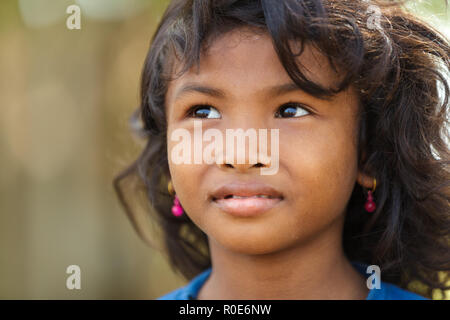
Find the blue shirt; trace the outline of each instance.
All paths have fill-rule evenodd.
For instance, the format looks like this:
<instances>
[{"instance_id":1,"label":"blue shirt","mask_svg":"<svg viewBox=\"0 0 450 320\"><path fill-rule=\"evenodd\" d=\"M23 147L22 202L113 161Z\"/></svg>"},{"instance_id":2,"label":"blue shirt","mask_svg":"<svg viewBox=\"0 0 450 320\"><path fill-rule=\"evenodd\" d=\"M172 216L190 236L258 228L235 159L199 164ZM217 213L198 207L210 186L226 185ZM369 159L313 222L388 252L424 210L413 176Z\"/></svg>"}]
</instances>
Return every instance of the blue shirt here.
<instances>
[{"instance_id":1,"label":"blue shirt","mask_svg":"<svg viewBox=\"0 0 450 320\"><path fill-rule=\"evenodd\" d=\"M380 288L381 289L371 288L365 300L426 300L426 298L411 292L405 290L395 285L381 281ZM194 278L186 285L170 292L156 299L157 300L191 300L196 299L199 291L208 278L212 270L211 267L198 275ZM357 262L352 262L352 265L363 275L367 278L370 275L366 274L367 266Z\"/></svg>"}]
</instances>

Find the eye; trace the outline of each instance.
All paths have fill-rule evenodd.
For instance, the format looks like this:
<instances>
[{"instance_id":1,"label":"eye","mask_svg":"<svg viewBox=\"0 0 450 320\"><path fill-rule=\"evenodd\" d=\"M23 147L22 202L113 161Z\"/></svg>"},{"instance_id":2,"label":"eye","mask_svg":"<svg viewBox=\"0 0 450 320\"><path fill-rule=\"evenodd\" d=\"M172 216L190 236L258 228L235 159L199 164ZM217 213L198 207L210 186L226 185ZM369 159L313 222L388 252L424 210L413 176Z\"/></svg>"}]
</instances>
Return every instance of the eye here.
<instances>
[{"instance_id":1,"label":"eye","mask_svg":"<svg viewBox=\"0 0 450 320\"><path fill-rule=\"evenodd\" d=\"M211 106L207 105L197 105L192 107L191 107L188 112L188 116L190 117L199 118L221 118L220 114L217 109Z\"/></svg>"},{"instance_id":2,"label":"eye","mask_svg":"<svg viewBox=\"0 0 450 320\"><path fill-rule=\"evenodd\" d=\"M300 117L312 113L309 111L301 104L293 102L290 102L283 105L276 111L275 116L276 117L281 118L285 118Z\"/></svg>"}]
</instances>

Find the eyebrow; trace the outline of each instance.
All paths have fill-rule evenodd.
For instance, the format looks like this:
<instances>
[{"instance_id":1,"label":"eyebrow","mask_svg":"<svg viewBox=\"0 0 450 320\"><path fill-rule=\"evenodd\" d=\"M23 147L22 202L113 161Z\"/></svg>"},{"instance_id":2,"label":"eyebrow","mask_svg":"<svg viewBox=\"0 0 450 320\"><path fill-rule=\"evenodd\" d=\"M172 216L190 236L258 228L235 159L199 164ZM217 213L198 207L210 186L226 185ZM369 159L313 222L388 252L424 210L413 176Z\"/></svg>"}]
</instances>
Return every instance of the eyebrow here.
<instances>
[{"instance_id":1,"label":"eyebrow","mask_svg":"<svg viewBox=\"0 0 450 320\"><path fill-rule=\"evenodd\" d=\"M219 98L225 98L226 94L223 90L212 87L202 85L194 83L188 83L182 87L178 90L175 96L175 100L179 99L184 95L191 92L198 92L212 97ZM284 94L300 90L300 86L292 82L291 83L287 83L279 85L272 86L262 90L265 91L267 96L270 97L278 96Z\"/></svg>"}]
</instances>

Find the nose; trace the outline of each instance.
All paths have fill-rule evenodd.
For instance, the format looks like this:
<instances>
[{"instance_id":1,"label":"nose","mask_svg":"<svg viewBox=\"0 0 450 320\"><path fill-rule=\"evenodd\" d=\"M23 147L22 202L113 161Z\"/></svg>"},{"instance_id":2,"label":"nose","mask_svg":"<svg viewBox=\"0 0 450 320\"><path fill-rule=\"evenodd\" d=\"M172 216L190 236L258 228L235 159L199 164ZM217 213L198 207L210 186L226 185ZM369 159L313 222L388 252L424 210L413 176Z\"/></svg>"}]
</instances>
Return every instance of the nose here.
<instances>
[{"instance_id":1,"label":"nose","mask_svg":"<svg viewBox=\"0 0 450 320\"><path fill-rule=\"evenodd\" d=\"M270 168L272 161L270 154L272 150L272 135L270 129L270 124L265 122L263 118L254 113L237 114L225 123L225 137L224 142L217 154L216 163L220 169L230 171L243 173L248 172L260 172L259 168ZM256 110L256 107L250 110Z\"/></svg>"}]
</instances>

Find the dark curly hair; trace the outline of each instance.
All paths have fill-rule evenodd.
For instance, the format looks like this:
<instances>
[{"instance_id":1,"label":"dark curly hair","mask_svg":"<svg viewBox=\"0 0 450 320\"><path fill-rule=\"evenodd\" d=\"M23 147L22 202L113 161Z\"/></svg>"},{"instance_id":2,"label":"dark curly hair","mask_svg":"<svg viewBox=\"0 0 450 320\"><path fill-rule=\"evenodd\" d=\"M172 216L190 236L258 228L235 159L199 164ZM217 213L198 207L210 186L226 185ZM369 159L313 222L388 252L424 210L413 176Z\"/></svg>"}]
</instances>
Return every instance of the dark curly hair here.
<instances>
[{"instance_id":1,"label":"dark curly hair","mask_svg":"<svg viewBox=\"0 0 450 320\"><path fill-rule=\"evenodd\" d=\"M450 194L448 110L449 86L449 43L445 36L404 9L401 2L293 0L175 0L170 3L152 39L142 72L140 105L131 120L142 124L140 131L146 141L145 148L135 162L115 178L114 185L119 198L140 236L146 239L145 232L126 192L130 190L143 192L148 206L146 214L151 215L162 233L164 248L172 267L189 279L211 266L207 236L185 215L180 219L171 214L171 198L167 190L167 183L170 179L168 164L165 108L164 99L168 84L173 78L172 70L175 60L182 62L181 74L199 62L202 51L220 35L240 27L250 27L255 31L269 34L281 63L292 80L303 90L317 97L326 99L353 85L359 94L361 111L358 138L358 163L360 168L379 182L376 192L377 210L370 216L363 211L366 190L356 183L348 204L343 236L344 251L350 260L379 265L383 271L381 279L412 291L419 291L418 287L411 288L409 284L419 282L424 290L418 293L432 298L434 290L445 290L449 289L450 253ZM295 52L290 44L294 41L300 45L311 44L327 57L332 67L344 71L342 81L334 88L326 88L308 80L295 62L300 52ZM129 181L134 176L134 190Z\"/></svg>"}]
</instances>

